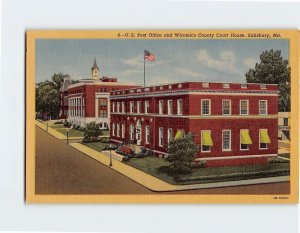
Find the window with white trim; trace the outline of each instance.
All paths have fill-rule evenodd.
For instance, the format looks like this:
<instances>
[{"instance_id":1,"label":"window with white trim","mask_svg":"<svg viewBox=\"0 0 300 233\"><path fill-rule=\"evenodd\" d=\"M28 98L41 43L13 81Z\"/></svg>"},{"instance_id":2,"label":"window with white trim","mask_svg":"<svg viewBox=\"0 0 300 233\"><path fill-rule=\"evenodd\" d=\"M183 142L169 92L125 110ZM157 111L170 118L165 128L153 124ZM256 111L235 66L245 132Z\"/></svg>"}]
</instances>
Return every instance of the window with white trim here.
<instances>
[{"instance_id":1,"label":"window with white trim","mask_svg":"<svg viewBox=\"0 0 300 233\"><path fill-rule=\"evenodd\" d=\"M117 102L117 113L120 113L120 102Z\"/></svg>"},{"instance_id":2,"label":"window with white trim","mask_svg":"<svg viewBox=\"0 0 300 233\"><path fill-rule=\"evenodd\" d=\"M137 113L141 113L141 101L137 101Z\"/></svg>"},{"instance_id":3,"label":"window with white trim","mask_svg":"<svg viewBox=\"0 0 300 233\"><path fill-rule=\"evenodd\" d=\"M223 99L225 100L222 100L222 114L225 115L231 115L231 100L227 99Z\"/></svg>"},{"instance_id":4,"label":"window with white trim","mask_svg":"<svg viewBox=\"0 0 300 233\"><path fill-rule=\"evenodd\" d=\"M159 100L159 114L163 114L164 102L163 100Z\"/></svg>"},{"instance_id":5,"label":"window with white trim","mask_svg":"<svg viewBox=\"0 0 300 233\"><path fill-rule=\"evenodd\" d=\"M222 151L231 151L231 130L223 130L222 133Z\"/></svg>"},{"instance_id":6,"label":"window with white trim","mask_svg":"<svg viewBox=\"0 0 300 233\"><path fill-rule=\"evenodd\" d=\"M201 102L201 115L210 115L211 110L210 103L211 100L209 99L202 99Z\"/></svg>"},{"instance_id":7,"label":"window with white trim","mask_svg":"<svg viewBox=\"0 0 300 233\"><path fill-rule=\"evenodd\" d=\"M134 124L130 124L130 140L134 140Z\"/></svg>"},{"instance_id":8,"label":"window with white trim","mask_svg":"<svg viewBox=\"0 0 300 233\"><path fill-rule=\"evenodd\" d=\"M163 147L163 128L161 127L159 127L159 146L162 147Z\"/></svg>"},{"instance_id":9,"label":"window with white trim","mask_svg":"<svg viewBox=\"0 0 300 233\"><path fill-rule=\"evenodd\" d=\"M249 105L248 107L249 103L248 105L249 101L247 100L240 100L240 115L248 115L249 111Z\"/></svg>"},{"instance_id":10,"label":"window with white trim","mask_svg":"<svg viewBox=\"0 0 300 233\"><path fill-rule=\"evenodd\" d=\"M209 133L211 136L211 130L201 130L201 152L211 152L211 147L210 145L206 145L205 138L206 140L205 136L205 133Z\"/></svg>"},{"instance_id":11,"label":"window with white trim","mask_svg":"<svg viewBox=\"0 0 300 233\"><path fill-rule=\"evenodd\" d=\"M122 130L121 134L122 138L125 138L125 125L123 122L121 126L121 132Z\"/></svg>"},{"instance_id":12,"label":"window with white trim","mask_svg":"<svg viewBox=\"0 0 300 233\"><path fill-rule=\"evenodd\" d=\"M145 114L151 113L150 112L149 105L149 101L145 101Z\"/></svg>"},{"instance_id":13,"label":"window with white trim","mask_svg":"<svg viewBox=\"0 0 300 233\"><path fill-rule=\"evenodd\" d=\"M168 100L168 113L169 115L173 114L173 100Z\"/></svg>"},{"instance_id":14,"label":"window with white trim","mask_svg":"<svg viewBox=\"0 0 300 233\"><path fill-rule=\"evenodd\" d=\"M130 113L134 113L134 101L130 101Z\"/></svg>"},{"instance_id":15,"label":"window with white trim","mask_svg":"<svg viewBox=\"0 0 300 233\"><path fill-rule=\"evenodd\" d=\"M267 100L259 100L259 115L265 115L269 114L267 112Z\"/></svg>"},{"instance_id":16,"label":"window with white trim","mask_svg":"<svg viewBox=\"0 0 300 233\"><path fill-rule=\"evenodd\" d=\"M167 135L167 140L169 144L172 139L173 141L173 129L172 128L168 128Z\"/></svg>"},{"instance_id":17,"label":"window with white trim","mask_svg":"<svg viewBox=\"0 0 300 233\"><path fill-rule=\"evenodd\" d=\"M259 149L264 150L264 149L268 149L268 144L267 143L263 143L261 137L261 131L264 130L267 132L268 132L267 129L260 129L259 132Z\"/></svg>"},{"instance_id":18,"label":"window with white trim","mask_svg":"<svg viewBox=\"0 0 300 233\"><path fill-rule=\"evenodd\" d=\"M179 115L183 115L183 106L182 99L178 99L177 102L177 114Z\"/></svg>"},{"instance_id":19,"label":"window with white trim","mask_svg":"<svg viewBox=\"0 0 300 233\"><path fill-rule=\"evenodd\" d=\"M125 102L122 102L122 113L125 113Z\"/></svg>"},{"instance_id":20,"label":"window with white trim","mask_svg":"<svg viewBox=\"0 0 300 233\"><path fill-rule=\"evenodd\" d=\"M117 123L117 137L120 137L120 125L121 124Z\"/></svg>"},{"instance_id":21,"label":"window with white trim","mask_svg":"<svg viewBox=\"0 0 300 233\"><path fill-rule=\"evenodd\" d=\"M147 126L145 128L145 140L146 144L150 144L150 128L151 127Z\"/></svg>"}]
</instances>

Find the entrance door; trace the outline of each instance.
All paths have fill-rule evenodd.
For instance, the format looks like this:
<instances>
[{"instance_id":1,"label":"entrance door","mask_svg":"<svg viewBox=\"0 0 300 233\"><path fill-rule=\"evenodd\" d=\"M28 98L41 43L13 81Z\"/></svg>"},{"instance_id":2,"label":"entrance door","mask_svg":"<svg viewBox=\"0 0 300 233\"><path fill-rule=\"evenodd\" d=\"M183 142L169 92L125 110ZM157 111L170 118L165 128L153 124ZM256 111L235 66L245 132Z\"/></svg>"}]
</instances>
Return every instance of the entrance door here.
<instances>
[{"instance_id":1,"label":"entrance door","mask_svg":"<svg viewBox=\"0 0 300 233\"><path fill-rule=\"evenodd\" d=\"M138 120L136 126L136 137L137 145L141 145L141 137L142 131L141 122L142 121Z\"/></svg>"}]
</instances>

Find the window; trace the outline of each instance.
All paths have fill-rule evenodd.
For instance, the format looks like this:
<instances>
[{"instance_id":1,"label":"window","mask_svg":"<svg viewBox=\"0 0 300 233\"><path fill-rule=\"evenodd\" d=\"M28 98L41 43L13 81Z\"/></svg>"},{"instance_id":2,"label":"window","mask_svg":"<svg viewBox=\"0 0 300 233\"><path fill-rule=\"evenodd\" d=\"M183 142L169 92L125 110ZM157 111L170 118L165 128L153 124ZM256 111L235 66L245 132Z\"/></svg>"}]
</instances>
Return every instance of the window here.
<instances>
[{"instance_id":1,"label":"window","mask_svg":"<svg viewBox=\"0 0 300 233\"><path fill-rule=\"evenodd\" d=\"M240 150L249 150L249 145L253 144L252 143L251 137L250 137L249 133L249 129L241 129L240 132Z\"/></svg>"},{"instance_id":2,"label":"window","mask_svg":"<svg viewBox=\"0 0 300 233\"><path fill-rule=\"evenodd\" d=\"M122 113L125 113L125 102L122 102Z\"/></svg>"},{"instance_id":3,"label":"window","mask_svg":"<svg viewBox=\"0 0 300 233\"><path fill-rule=\"evenodd\" d=\"M240 100L240 115L248 115L248 100Z\"/></svg>"},{"instance_id":4,"label":"window","mask_svg":"<svg viewBox=\"0 0 300 233\"><path fill-rule=\"evenodd\" d=\"M211 136L211 131L209 130L202 130L201 133L201 152L209 152L211 151L211 147L213 144L213 142Z\"/></svg>"},{"instance_id":5,"label":"window","mask_svg":"<svg viewBox=\"0 0 300 233\"><path fill-rule=\"evenodd\" d=\"M268 134L268 130L266 129L260 129L259 132L259 142L260 144L259 149L268 149L268 145L271 141L269 136Z\"/></svg>"},{"instance_id":6,"label":"window","mask_svg":"<svg viewBox=\"0 0 300 233\"><path fill-rule=\"evenodd\" d=\"M260 100L259 103L259 115L267 115L267 100Z\"/></svg>"},{"instance_id":7,"label":"window","mask_svg":"<svg viewBox=\"0 0 300 233\"><path fill-rule=\"evenodd\" d=\"M137 101L137 113L141 113L141 101Z\"/></svg>"},{"instance_id":8,"label":"window","mask_svg":"<svg viewBox=\"0 0 300 233\"><path fill-rule=\"evenodd\" d=\"M149 113L150 112L149 107L149 101L145 101L145 113Z\"/></svg>"},{"instance_id":9,"label":"window","mask_svg":"<svg viewBox=\"0 0 300 233\"><path fill-rule=\"evenodd\" d=\"M230 84L225 83L221 86L224 88L230 88Z\"/></svg>"},{"instance_id":10,"label":"window","mask_svg":"<svg viewBox=\"0 0 300 233\"><path fill-rule=\"evenodd\" d=\"M222 151L231 151L231 130L223 130L222 133Z\"/></svg>"},{"instance_id":11,"label":"window","mask_svg":"<svg viewBox=\"0 0 300 233\"><path fill-rule=\"evenodd\" d=\"M260 87L260 89L267 89L267 86L265 84L261 84Z\"/></svg>"},{"instance_id":12,"label":"window","mask_svg":"<svg viewBox=\"0 0 300 233\"><path fill-rule=\"evenodd\" d=\"M122 138L125 138L125 125L126 124L122 123L121 128L122 134L121 132Z\"/></svg>"},{"instance_id":13,"label":"window","mask_svg":"<svg viewBox=\"0 0 300 233\"><path fill-rule=\"evenodd\" d=\"M112 112L115 112L115 102L113 102L112 105Z\"/></svg>"},{"instance_id":14,"label":"window","mask_svg":"<svg viewBox=\"0 0 300 233\"><path fill-rule=\"evenodd\" d=\"M184 130L177 130L176 134L175 135L174 139L178 139L184 137L185 133Z\"/></svg>"},{"instance_id":15,"label":"window","mask_svg":"<svg viewBox=\"0 0 300 233\"><path fill-rule=\"evenodd\" d=\"M183 115L183 110L182 99L178 99L177 102L177 114L179 115Z\"/></svg>"},{"instance_id":16,"label":"window","mask_svg":"<svg viewBox=\"0 0 300 233\"><path fill-rule=\"evenodd\" d=\"M134 140L134 124L131 124L130 127L130 140Z\"/></svg>"},{"instance_id":17,"label":"window","mask_svg":"<svg viewBox=\"0 0 300 233\"><path fill-rule=\"evenodd\" d=\"M146 144L149 144L150 142L150 128L151 127L147 126L145 128L145 138L146 136L145 140Z\"/></svg>"},{"instance_id":18,"label":"window","mask_svg":"<svg viewBox=\"0 0 300 233\"><path fill-rule=\"evenodd\" d=\"M163 147L163 129L161 126L159 129L159 146L162 147Z\"/></svg>"},{"instance_id":19,"label":"window","mask_svg":"<svg viewBox=\"0 0 300 233\"><path fill-rule=\"evenodd\" d=\"M283 124L284 126L288 126L288 118L283 118Z\"/></svg>"},{"instance_id":20,"label":"window","mask_svg":"<svg viewBox=\"0 0 300 233\"><path fill-rule=\"evenodd\" d=\"M163 114L163 109L164 105L163 107L164 103L163 100L159 100L159 114Z\"/></svg>"},{"instance_id":21,"label":"window","mask_svg":"<svg viewBox=\"0 0 300 233\"><path fill-rule=\"evenodd\" d=\"M172 139L173 141L173 129L172 128L168 128L168 132L167 130L168 135L167 136L168 142L169 144Z\"/></svg>"},{"instance_id":22,"label":"window","mask_svg":"<svg viewBox=\"0 0 300 233\"><path fill-rule=\"evenodd\" d=\"M247 89L248 85L247 87L247 84L241 84L241 88L243 89Z\"/></svg>"},{"instance_id":23,"label":"window","mask_svg":"<svg viewBox=\"0 0 300 233\"><path fill-rule=\"evenodd\" d=\"M120 102L117 102L117 111L119 114L120 110Z\"/></svg>"},{"instance_id":24,"label":"window","mask_svg":"<svg viewBox=\"0 0 300 233\"><path fill-rule=\"evenodd\" d=\"M209 87L209 83L202 83L202 87L204 88L208 88Z\"/></svg>"},{"instance_id":25,"label":"window","mask_svg":"<svg viewBox=\"0 0 300 233\"><path fill-rule=\"evenodd\" d=\"M182 88L182 84L178 84L178 88Z\"/></svg>"},{"instance_id":26,"label":"window","mask_svg":"<svg viewBox=\"0 0 300 233\"><path fill-rule=\"evenodd\" d=\"M210 100L208 99L202 99L201 102L201 115L210 115Z\"/></svg>"},{"instance_id":27,"label":"window","mask_svg":"<svg viewBox=\"0 0 300 233\"><path fill-rule=\"evenodd\" d=\"M115 123L113 123L112 126L112 135L115 136Z\"/></svg>"},{"instance_id":28,"label":"window","mask_svg":"<svg viewBox=\"0 0 300 233\"><path fill-rule=\"evenodd\" d=\"M102 118L107 118L107 110L100 110L100 112L99 117Z\"/></svg>"},{"instance_id":29,"label":"window","mask_svg":"<svg viewBox=\"0 0 300 233\"><path fill-rule=\"evenodd\" d=\"M134 102L132 100L130 103L130 113L134 113Z\"/></svg>"},{"instance_id":30,"label":"window","mask_svg":"<svg viewBox=\"0 0 300 233\"><path fill-rule=\"evenodd\" d=\"M168 100L168 113L170 116L173 112L173 100Z\"/></svg>"},{"instance_id":31,"label":"window","mask_svg":"<svg viewBox=\"0 0 300 233\"><path fill-rule=\"evenodd\" d=\"M117 123L117 137L120 137L120 125L121 124Z\"/></svg>"},{"instance_id":32,"label":"window","mask_svg":"<svg viewBox=\"0 0 300 233\"><path fill-rule=\"evenodd\" d=\"M222 114L225 115L231 115L231 100L222 100Z\"/></svg>"},{"instance_id":33,"label":"window","mask_svg":"<svg viewBox=\"0 0 300 233\"><path fill-rule=\"evenodd\" d=\"M103 98L100 98L99 101L101 107L107 106L107 99Z\"/></svg>"}]
</instances>

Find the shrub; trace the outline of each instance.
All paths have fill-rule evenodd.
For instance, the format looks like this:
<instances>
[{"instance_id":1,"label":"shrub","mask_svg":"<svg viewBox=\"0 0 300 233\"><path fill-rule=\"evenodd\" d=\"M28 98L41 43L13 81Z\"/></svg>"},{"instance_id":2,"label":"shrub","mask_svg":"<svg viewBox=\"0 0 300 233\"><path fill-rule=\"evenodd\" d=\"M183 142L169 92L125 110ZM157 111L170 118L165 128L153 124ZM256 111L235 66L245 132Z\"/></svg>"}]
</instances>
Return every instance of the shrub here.
<instances>
[{"instance_id":1,"label":"shrub","mask_svg":"<svg viewBox=\"0 0 300 233\"><path fill-rule=\"evenodd\" d=\"M88 141L100 140L98 138L98 136L99 136L101 132L99 126L100 125L95 122L90 122L92 123L87 124L87 126L84 132L84 139Z\"/></svg>"},{"instance_id":2,"label":"shrub","mask_svg":"<svg viewBox=\"0 0 300 233\"><path fill-rule=\"evenodd\" d=\"M75 129L78 130L82 127L80 125L76 125Z\"/></svg>"},{"instance_id":3,"label":"shrub","mask_svg":"<svg viewBox=\"0 0 300 233\"><path fill-rule=\"evenodd\" d=\"M170 163L169 167L171 171L182 173L185 173L190 172L191 168L191 163L195 160L197 155L199 151L199 147L198 146L194 141L193 135L191 134L187 134L177 139L171 141L168 146L168 157L166 158Z\"/></svg>"},{"instance_id":4,"label":"shrub","mask_svg":"<svg viewBox=\"0 0 300 233\"><path fill-rule=\"evenodd\" d=\"M268 161L270 163L289 163L289 160L280 158L281 157L272 157L274 158L269 158Z\"/></svg>"},{"instance_id":5,"label":"shrub","mask_svg":"<svg viewBox=\"0 0 300 233\"><path fill-rule=\"evenodd\" d=\"M190 165L192 169L194 169L206 167L206 165L207 161L205 160L199 160L191 162L191 165Z\"/></svg>"}]
</instances>

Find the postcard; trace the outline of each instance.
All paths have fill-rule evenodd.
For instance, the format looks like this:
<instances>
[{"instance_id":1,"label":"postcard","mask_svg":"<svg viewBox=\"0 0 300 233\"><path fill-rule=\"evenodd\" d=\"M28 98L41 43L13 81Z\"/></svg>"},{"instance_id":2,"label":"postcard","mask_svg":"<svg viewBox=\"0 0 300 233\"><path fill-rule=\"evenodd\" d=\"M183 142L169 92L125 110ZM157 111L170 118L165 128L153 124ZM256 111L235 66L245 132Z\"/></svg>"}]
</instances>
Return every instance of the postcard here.
<instances>
[{"instance_id":1,"label":"postcard","mask_svg":"<svg viewBox=\"0 0 300 233\"><path fill-rule=\"evenodd\" d=\"M75 30L29 30L26 34L26 203L237 203L298 203L299 149L299 33L295 30L97 30L93 31Z\"/></svg>"}]
</instances>

